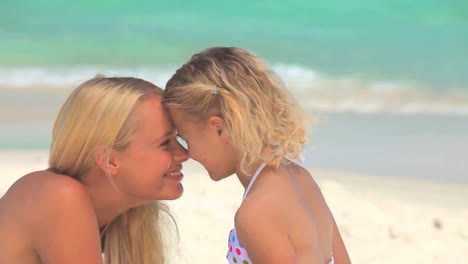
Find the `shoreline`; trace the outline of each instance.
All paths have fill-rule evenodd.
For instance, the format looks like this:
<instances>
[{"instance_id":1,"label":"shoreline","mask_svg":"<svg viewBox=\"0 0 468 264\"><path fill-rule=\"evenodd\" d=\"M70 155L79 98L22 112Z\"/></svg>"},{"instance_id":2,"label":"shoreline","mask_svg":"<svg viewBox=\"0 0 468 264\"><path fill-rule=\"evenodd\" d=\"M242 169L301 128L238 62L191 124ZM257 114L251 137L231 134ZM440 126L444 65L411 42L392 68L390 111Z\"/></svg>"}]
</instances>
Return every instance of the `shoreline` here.
<instances>
[{"instance_id":1,"label":"shoreline","mask_svg":"<svg viewBox=\"0 0 468 264\"><path fill-rule=\"evenodd\" d=\"M417 179L434 181L442 183L468 184L468 166L464 158L468 156L468 134L463 132L468 130L468 117L456 116L433 116L427 115L407 116L391 114L320 113L314 113L320 121L316 125L309 124L310 128L308 135L309 142L305 145L303 153L307 167L322 169L328 171L349 172L360 175L390 176L403 179ZM0 152L14 152L21 149L26 152L30 149L47 152L50 144L50 137L56 113L45 114L41 111L30 115L39 119L23 118L18 116L27 114L8 111L4 111L3 116L8 116L0 126L3 135L0 139Z\"/></svg>"},{"instance_id":2,"label":"shoreline","mask_svg":"<svg viewBox=\"0 0 468 264\"><path fill-rule=\"evenodd\" d=\"M310 171L313 178L317 181L321 188L331 184L337 183L348 191L362 195L371 195L383 192L394 199L398 199L407 202L423 205L435 205L453 209L462 208L468 208L468 206L465 202L468 198L468 184L460 183L441 182L436 180L415 178L407 178L396 176L376 175L323 168L304 165L305 168ZM3 188L6 185L5 181L11 182L28 173L34 171L47 169L48 155L48 150L0 150L0 172L5 173L1 180ZM206 174L204 168L199 164L191 160L184 164L184 170L196 174ZM0 188L0 194L5 190Z\"/></svg>"}]
</instances>

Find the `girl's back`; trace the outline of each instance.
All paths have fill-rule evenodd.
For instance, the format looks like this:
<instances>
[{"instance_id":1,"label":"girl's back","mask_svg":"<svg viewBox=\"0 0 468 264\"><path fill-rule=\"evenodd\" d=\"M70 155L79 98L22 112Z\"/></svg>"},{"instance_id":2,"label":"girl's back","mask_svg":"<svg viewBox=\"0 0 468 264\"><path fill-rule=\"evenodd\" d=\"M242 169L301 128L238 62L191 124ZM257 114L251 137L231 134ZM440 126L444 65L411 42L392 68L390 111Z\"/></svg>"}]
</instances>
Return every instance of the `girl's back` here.
<instances>
[{"instance_id":1,"label":"girl's back","mask_svg":"<svg viewBox=\"0 0 468 264\"><path fill-rule=\"evenodd\" d=\"M319 188L307 170L293 163L281 165L276 171L267 167L259 176L248 195L240 207L236 216L236 220L240 218L246 218L255 219L255 214L260 214L273 216L271 220L273 223L271 229L279 230L284 233L288 237L299 263L323 263L328 263L333 254L332 250L334 221L331 213ZM242 230L238 230L239 240L246 239L245 234L242 238Z\"/></svg>"}]
</instances>

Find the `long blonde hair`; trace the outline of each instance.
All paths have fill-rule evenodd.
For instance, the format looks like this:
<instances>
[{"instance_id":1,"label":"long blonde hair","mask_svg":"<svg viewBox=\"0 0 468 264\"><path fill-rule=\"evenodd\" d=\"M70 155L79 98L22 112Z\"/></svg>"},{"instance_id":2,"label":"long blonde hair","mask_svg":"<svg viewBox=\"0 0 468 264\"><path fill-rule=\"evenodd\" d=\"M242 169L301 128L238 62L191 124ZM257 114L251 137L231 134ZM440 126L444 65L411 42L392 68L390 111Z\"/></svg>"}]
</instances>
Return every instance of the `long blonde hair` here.
<instances>
[{"instance_id":1,"label":"long blonde hair","mask_svg":"<svg viewBox=\"0 0 468 264\"><path fill-rule=\"evenodd\" d=\"M162 89L149 82L135 78L110 78L98 76L83 83L73 91L61 108L53 128L49 162L50 168L59 173L73 177L77 180L91 168L95 160L94 149L98 146L105 146L109 150L124 150L128 145L136 129L136 123L132 117L136 107L150 95L162 95ZM166 215L171 219L168 208L165 204L158 201L130 209L110 223L106 229L104 253L104 260L106 264L143 264L166 263L164 247L162 235L161 222Z\"/></svg>"},{"instance_id":2,"label":"long blonde hair","mask_svg":"<svg viewBox=\"0 0 468 264\"><path fill-rule=\"evenodd\" d=\"M262 160L269 164L277 167L286 157L292 159L297 158L302 150L305 143L304 114L287 90L282 82L257 55L247 50L233 47L213 47L205 50L195 55L175 73L167 83L164 93L164 103L170 107L176 107L182 110L196 122L203 120L213 115L219 115L224 119L226 126L225 130L231 142L242 154L241 169L244 173L248 173L254 163Z\"/></svg>"}]
</instances>

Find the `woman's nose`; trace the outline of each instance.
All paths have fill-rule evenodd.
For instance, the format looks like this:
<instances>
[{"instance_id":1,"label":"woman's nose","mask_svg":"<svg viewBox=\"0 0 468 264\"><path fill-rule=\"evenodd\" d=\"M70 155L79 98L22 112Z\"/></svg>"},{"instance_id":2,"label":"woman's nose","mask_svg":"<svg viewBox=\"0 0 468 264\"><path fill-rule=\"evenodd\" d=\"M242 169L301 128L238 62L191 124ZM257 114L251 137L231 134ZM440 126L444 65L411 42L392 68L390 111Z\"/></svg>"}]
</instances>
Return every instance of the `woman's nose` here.
<instances>
[{"instance_id":1,"label":"woman's nose","mask_svg":"<svg viewBox=\"0 0 468 264\"><path fill-rule=\"evenodd\" d=\"M184 162L189 159L188 152L177 140L174 143L173 148L173 152L174 160L175 160L181 163Z\"/></svg>"}]
</instances>

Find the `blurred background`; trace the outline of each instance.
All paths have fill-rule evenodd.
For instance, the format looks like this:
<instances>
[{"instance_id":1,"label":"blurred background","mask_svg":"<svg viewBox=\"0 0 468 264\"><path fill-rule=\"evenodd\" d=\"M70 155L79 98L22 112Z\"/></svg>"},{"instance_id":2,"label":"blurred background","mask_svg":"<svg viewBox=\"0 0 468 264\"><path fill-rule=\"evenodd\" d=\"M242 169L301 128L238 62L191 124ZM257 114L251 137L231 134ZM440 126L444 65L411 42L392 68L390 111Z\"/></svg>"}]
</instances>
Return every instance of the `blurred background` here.
<instances>
[{"instance_id":1,"label":"blurred background","mask_svg":"<svg viewBox=\"0 0 468 264\"><path fill-rule=\"evenodd\" d=\"M265 59L284 81L303 107L320 120L311 133L311 140L305 149L306 164L318 168L376 175L429 180L439 182L468 184L468 2L455 0L435 1L380 0L314 1L307 0L209 1L174 0L170 1L122 1L2 0L0 4L0 150L48 150L54 118L69 92L81 82L100 73L116 76L134 76L143 78L163 87L174 71L195 53L212 46L238 46L252 50Z\"/></svg>"}]
</instances>

